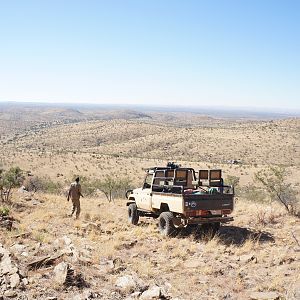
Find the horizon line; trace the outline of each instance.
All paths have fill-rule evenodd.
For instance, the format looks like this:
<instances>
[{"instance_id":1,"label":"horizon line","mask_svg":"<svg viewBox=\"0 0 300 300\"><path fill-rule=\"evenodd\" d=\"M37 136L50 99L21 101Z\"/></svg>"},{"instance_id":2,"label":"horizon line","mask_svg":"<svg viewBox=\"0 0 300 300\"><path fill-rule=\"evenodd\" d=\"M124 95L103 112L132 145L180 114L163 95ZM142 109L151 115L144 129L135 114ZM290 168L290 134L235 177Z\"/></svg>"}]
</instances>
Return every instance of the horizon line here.
<instances>
[{"instance_id":1,"label":"horizon line","mask_svg":"<svg viewBox=\"0 0 300 300\"><path fill-rule=\"evenodd\" d=\"M200 109L221 110L234 111L257 112L269 112L281 114L291 113L298 114L300 113L300 108L292 107L273 107L261 106L263 107L255 106L243 106L221 105L208 105L198 104L200 105L192 104L178 104L174 105L166 104L155 104L121 103L117 103L101 102L103 103L95 102L71 102L57 101L53 102L49 101L32 101L24 100L26 101L18 100L1 100L0 98L0 103L13 104L43 105L48 105L53 106L57 105L60 106L74 106L78 105L83 106L90 106L123 107L139 107L157 109L161 108L164 109L185 109L183 110L192 109Z\"/></svg>"}]
</instances>

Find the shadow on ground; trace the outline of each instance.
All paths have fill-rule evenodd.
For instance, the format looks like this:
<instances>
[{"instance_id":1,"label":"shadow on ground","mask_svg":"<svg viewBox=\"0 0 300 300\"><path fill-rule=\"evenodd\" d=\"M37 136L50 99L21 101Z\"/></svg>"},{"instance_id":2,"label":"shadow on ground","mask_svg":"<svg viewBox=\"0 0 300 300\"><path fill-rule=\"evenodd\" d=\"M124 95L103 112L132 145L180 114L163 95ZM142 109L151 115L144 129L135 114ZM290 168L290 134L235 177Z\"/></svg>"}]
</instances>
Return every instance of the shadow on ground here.
<instances>
[{"instance_id":1,"label":"shadow on ground","mask_svg":"<svg viewBox=\"0 0 300 300\"><path fill-rule=\"evenodd\" d=\"M228 246L231 245L235 245L239 246L243 244L246 240L251 239L259 243L270 242L275 242L274 236L270 233L265 231L255 231L248 228L241 227L235 226L221 226L220 230L216 233L221 243ZM191 235L194 236L196 240L200 240L207 241L214 237L214 232L203 232L200 227L192 230L188 229L182 229L177 236L179 238L185 238Z\"/></svg>"},{"instance_id":2,"label":"shadow on ground","mask_svg":"<svg viewBox=\"0 0 300 300\"><path fill-rule=\"evenodd\" d=\"M236 245L242 245L246 240L251 239L255 241L260 243L269 242L273 242L275 241L274 237L271 233L264 231L255 231L248 228L233 226L222 226L219 231L218 235L220 239L224 244L229 245L233 244Z\"/></svg>"}]
</instances>

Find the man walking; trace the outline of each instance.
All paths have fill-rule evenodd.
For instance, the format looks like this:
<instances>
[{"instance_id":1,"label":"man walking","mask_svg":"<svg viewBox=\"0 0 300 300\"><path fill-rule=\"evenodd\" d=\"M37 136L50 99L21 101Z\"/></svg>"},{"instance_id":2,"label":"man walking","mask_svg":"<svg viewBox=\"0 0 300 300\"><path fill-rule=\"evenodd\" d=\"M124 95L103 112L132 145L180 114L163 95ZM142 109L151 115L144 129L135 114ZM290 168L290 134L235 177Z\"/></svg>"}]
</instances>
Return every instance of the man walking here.
<instances>
[{"instance_id":1,"label":"man walking","mask_svg":"<svg viewBox=\"0 0 300 300\"><path fill-rule=\"evenodd\" d=\"M73 215L76 210L76 219L78 219L80 214L80 197L84 197L83 196L81 193L81 186L79 182L79 178L78 176L75 180L75 182L71 183L70 188L68 193L67 202L71 198L73 206L72 212L70 216L74 216Z\"/></svg>"}]
</instances>

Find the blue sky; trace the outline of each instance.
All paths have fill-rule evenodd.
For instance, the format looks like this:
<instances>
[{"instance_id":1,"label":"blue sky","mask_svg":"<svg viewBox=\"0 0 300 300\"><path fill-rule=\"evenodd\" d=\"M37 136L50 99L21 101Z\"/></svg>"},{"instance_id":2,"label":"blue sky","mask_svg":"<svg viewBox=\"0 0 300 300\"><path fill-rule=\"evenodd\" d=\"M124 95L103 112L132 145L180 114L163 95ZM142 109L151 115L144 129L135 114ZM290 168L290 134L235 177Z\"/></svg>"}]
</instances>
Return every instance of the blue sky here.
<instances>
[{"instance_id":1,"label":"blue sky","mask_svg":"<svg viewBox=\"0 0 300 300\"><path fill-rule=\"evenodd\" d=\"M0 0L0 101L75 102L126 104L223 106L279 108L300 109L300 1L253 0L185 1L149 0L65 1L4 1Z\"/></svg>"}]
</instances>

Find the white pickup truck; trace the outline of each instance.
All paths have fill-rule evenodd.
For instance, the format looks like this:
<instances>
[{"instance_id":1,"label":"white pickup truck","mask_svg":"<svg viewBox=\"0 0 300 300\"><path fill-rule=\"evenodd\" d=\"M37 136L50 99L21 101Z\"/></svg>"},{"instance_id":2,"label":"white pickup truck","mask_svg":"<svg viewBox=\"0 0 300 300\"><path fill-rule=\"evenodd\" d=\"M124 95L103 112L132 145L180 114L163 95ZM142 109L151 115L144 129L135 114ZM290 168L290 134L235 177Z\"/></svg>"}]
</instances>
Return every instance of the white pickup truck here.
<instances>
[{"instance_id":1,"label":"white pickup truck","mask_svg":"<svg viewBox=\"0 0 300 300\"><path fill-rule=\"evenodd\" d=\"M160 232L167 237L176 234L177 230L184 227L197 227L199 224L203 230L210 230L214 233L219 229L220 224L232 221L234 217L228 216L233 212L234 204L234 187L223 185L222 170L200 170L197 172L191 168L184 168L169 162L167 167L157 167L146 169L146 176L142 188L127 191L128 220L132 225L137 225L140 217L145 216L157 218Z\"/></svg>"}]
</instances>

